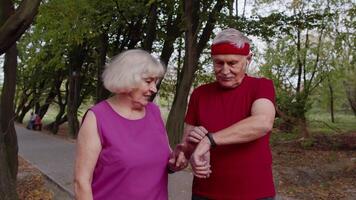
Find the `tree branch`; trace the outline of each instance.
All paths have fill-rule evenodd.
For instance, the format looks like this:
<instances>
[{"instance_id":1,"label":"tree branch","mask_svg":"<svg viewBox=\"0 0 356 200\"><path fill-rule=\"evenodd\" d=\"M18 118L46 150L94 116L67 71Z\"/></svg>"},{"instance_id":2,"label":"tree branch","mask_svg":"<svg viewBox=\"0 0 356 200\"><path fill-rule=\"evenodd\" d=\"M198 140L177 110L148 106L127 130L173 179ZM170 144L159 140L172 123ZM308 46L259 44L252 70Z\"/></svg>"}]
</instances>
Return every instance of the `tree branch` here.
<instances>
[{"instance_id":1,"label":"tree branch","mask_svg":"<svg viewBox=\"0 0 356 200\"><path fill-rule=\"evenodd\" d=\"M23 0L18 8L4 23L0 28L0 55L1 55L16 42L31 24L33 20L37 13L41 0Z\"/></svg>"},{"instance_id":2,"label":"tree branch","mask_svg":"<svg viewBox=\"0 0 356 200\"><path fill-rule=\"evenodd\" d=\"M217 2L209 15L207 22L200 39L198 43L198 51L197 55L200 55L204 48L210 38L212 31L213 30L219 14L222 8L225 4L224 1L217 1Z\"/></svg>"}]
</instances>

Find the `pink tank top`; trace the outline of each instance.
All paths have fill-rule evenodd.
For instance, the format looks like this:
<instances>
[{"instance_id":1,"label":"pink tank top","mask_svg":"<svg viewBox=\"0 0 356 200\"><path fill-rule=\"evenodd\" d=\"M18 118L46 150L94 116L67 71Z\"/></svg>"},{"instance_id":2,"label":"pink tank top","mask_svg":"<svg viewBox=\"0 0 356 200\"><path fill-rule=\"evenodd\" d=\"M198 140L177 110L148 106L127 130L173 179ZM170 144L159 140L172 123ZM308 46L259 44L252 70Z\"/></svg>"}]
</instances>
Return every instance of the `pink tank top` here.
<instances>
[{"instance_id":1,"label":"pink tank top","mask_svg":"<svg viewBox=\"0 0 356 200\"><path fill-rule=\"evenodd\" d=\"M94 170L92 185L93 196L95 200L108 200L112 199L119 200L168 200L167 184L168 180L167 169L167 165L170 151L166 131L160 113L159 109L154 103L149 103L146 107L146 112L143 118L136 120L130 120L123 117L113 110L107 101L102 101L90 109L96 116L98 130L102 146L102 150L100 154Z\"/></svg>"}]
</instances>

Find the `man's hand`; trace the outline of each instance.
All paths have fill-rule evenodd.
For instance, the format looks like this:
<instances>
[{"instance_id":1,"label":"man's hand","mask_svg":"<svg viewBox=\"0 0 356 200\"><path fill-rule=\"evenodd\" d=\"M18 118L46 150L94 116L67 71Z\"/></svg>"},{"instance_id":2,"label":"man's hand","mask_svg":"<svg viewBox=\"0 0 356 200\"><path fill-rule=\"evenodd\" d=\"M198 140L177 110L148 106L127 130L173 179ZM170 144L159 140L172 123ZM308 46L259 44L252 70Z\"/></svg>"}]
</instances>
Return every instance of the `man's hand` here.
<instances>
[{"instance_id":1,"label":"man's hand","mask_svg":"<svg viewBox=\"0 0 356 200\"><path fill-rule=\"evenodd\" d=\"M205 136L208 132L203 126L198 126L191 128L188 133L187 138L187 142L195 143L199 143Z\"/></svg>"},{"instance_id":2,"label":"man's hand","mask_svg":"<svg viewBox=\"0 0 356 200\"><path fill-rule=\"evenodd\" d=\"M211 172L212 172L210 168L210 149L211 145L210 142L207 137L204 137L197 146L191 157L190 161L193 171L194 175L199 178L207 178L209 177Z\"/></svg>"}]
</instances>

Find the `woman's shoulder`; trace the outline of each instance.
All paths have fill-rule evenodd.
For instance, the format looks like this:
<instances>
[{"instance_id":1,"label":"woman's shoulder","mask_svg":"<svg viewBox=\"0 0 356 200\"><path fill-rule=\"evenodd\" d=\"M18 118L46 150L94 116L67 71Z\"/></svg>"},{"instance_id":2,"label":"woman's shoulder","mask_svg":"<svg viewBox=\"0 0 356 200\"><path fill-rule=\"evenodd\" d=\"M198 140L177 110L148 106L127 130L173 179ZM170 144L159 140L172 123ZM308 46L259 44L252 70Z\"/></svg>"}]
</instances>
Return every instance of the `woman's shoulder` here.
<instances>
[{"instance_id":1,"label":"woman's shoulder","mask_svg":"<svg viewBox=\"0 0 356 200\"><path fill-rule=\"evenodd\" d=\"M157 104L153 102L149 102L146 107L148 111L154 113L154 115L156 115L161 116L161 112L160 108Z\"/></svg>"},{"instance_id":2,"label":"woman's shoulder","mask_svg":"<svg viewBox=\"0 0 356 200\"><path fill-rule=\"evenodd\" d=\"M89 108L88 110L90 110L94 112L94 113L98 111L103 109L103 108L107 107L108 104L106 100L104 100L100 101L99 103L97 103Z\"/></svg>"},{"instance_id":3,"label":"woman's shoulder","mask_svg":"<svg viewBox=\"0 0 356 200\"><path fill-rule=\"evenodd\" d=\"M159 110L159 107L156 103L152 102L148 102L147 106L146 104L146 109L153 110Z\"/></svg>"}]
</instances>

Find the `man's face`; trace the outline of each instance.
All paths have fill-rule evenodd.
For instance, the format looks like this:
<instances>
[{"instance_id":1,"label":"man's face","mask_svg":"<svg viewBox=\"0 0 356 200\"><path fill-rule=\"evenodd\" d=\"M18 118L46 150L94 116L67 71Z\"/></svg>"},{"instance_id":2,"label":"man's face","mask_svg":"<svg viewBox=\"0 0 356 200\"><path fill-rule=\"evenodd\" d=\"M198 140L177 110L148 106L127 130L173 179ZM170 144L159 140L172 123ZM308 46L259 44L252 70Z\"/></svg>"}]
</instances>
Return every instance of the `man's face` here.
<instances>
[{"instance_id":1,"label":"man's face","mask_svg":"<svg viewBox=\"0 0 356 200\"><path fill-rule=\"evenodd\" d=\"M215 75L217 80L221 86L228 88L234 88L238 86L242 81L245 75L246 68L248 64L251 59L251 55L245 56L241 55L229 54L222 54L218 55L214 55L212 56Z\"/></svg>"}]
</instances>

